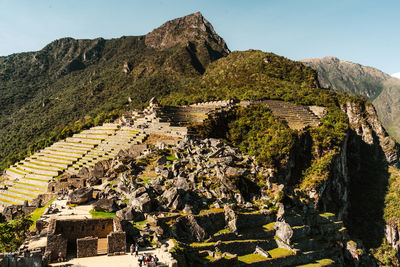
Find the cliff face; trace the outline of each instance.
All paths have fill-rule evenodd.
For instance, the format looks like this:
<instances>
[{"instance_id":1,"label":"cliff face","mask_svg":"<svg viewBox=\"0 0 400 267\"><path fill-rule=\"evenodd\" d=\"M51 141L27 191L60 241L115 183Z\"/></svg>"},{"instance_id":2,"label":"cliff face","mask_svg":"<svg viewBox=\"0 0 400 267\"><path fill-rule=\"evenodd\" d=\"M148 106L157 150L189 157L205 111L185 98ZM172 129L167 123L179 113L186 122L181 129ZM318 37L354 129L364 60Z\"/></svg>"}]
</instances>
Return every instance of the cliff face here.
<instances>
[{"instance_id":1,"label":"cliff face","mask_svg":"<svg viewBox=\"0 0 400 267\"><path fill-rule=\"evenodd\" d=\"M325 57L318 59L306 59L302 61L305 65L311 67L317 71L319 81L322 87L331 89L337 91L364 96L373 102L379 118L382 122L386 130L396 139L400 141L400 129L398 125L400 125L400 79L396 79L385 73L377 69L350 62L343 61L335 57Z\"/></svg>"},{"instance_id":2,"label":"cliff face","mask_svg":"<svg viewBox=\"0 0 400 267\"><path fill-rule=\"evenodd\" d=\"M314 206L321 210L335 212L345 223L353 237L361 239L367 247L379 247L384 236L385 223L384 219L385 197L390 174L389 173L388 166L399 166L399 145L387 133L378 119L374 108L369 104L363 104L352 102L348 102L340 107L346 113L349 120L350 128L341 147L340 153L332 160L329 179L317 188L308 191L309 197L315 201ZM391 243L399 245L398 238L396 239L397 228L387 226L386 234L391 238Z\"/></svg>"}]
</instances>

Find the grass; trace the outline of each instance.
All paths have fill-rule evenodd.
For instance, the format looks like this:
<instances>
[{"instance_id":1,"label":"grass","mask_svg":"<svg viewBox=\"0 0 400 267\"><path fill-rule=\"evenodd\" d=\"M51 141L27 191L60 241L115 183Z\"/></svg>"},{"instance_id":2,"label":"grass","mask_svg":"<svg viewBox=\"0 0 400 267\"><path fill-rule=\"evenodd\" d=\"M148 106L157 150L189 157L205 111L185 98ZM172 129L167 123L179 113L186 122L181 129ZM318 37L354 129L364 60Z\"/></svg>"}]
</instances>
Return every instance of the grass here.
<instances>
[{"instance_id":1,"label":"grass","mask_svg":"<svg viewBox=\"0 0 400 267\"><path fill-rule=\"evenodd\" d=\"M271 222L271 223L264 225L262 227L267 230L274 230L275 222Z\"/></svg>"},{"instance_id":2,"label":"grass","mask_svg":"<svg viewBox=\"0 0 400 267\"><path fill-rule=\"evenodd\" d=\"M320 216L325 217L335 216L335 214L333 213L326 212L321 214L320 215Z\"/></svg>"},{"instance_id":3,"label":"grass","mask_svg":"<svg viewBox=\"0 0 400 267\"><path fill-rule=\"evenodd\" d=\"M238 259L240 261L247 264L251 264L251 263L263 261L267 260L269 259L265 257L257 254L246 254L248 255L239 256Z\"/></svg>"},{"instance_id":4,"label":"grass","mask_svg":"<svg viewBox=\"0 0 400 267\"><path fill-rule=\"evenodd\" d=\"M147 222L147 220L145 220L141 221L133 222L133 226L139 230L142 230L144 226Z\"/></svg>"},{"instance_id":5,"label":"grass","mask_svg":"<svg viewBox=\"0 0 400 267\"><path fill-rule=\"evenodd\" d=\"M204 215L212 213L215 213L224 212L224 209L222 208L210 208L212 209L202 210L200 211L199 215Z\"/></svg>"},{"instance_id":6,"label":"grass","mask_svg":"<svg viewBox=\"0 0 400 267\"><path fill-rule=\"evenodd\" d=\"M229 228L225 228L225 229L220 230L215 234L217 235L227 233L231 233L231 230Z\"/></svg>"},{"instance_id":7,"label":"grass","mask_svg":"<svg viewBox=\"0 0 400 267\"><path fill-rule=\"evenodd\" d=\"M92 218L109 218L117 216L115 212L107 213L109 212L104 212L100 211L90 210L89 212L92 216Z\"/></svg>"},{"instance_id":8,"label":"grass","mask_svg":"<svg viewBox=\"0 0 400 267\"><path fill-rule=\"evenodd\" d=\"M34 230L36 225L36 221L41 217L46 209L55 199L56 198L52 198L45 206L35 209L35 210L30 216L30 218L33 222L29 229L30 231Z\"/></svg>"},{"instance_id":9,"label":"grass","mask_svg":"<svg viewBox=\"0 0 400 267\"><path fill-rule=\"evenodd\" d=\"M303 265L297 266L300 267L321 267L330 265L335 263L336 262L330 259L320 259L322 260L318 260L313 263L311 263Z\"/></svg>"},{"instance_id":10,"label":"grass","mask_svg":"<svg viewBox=\"0 0 400 267\"><path fill-rule=\"evenodd\" d=\"M295 255L293 251L287 249L281 248L276 248L268 251L272 258L281 258L293 255Z\"/></svg>"}]
</instances>

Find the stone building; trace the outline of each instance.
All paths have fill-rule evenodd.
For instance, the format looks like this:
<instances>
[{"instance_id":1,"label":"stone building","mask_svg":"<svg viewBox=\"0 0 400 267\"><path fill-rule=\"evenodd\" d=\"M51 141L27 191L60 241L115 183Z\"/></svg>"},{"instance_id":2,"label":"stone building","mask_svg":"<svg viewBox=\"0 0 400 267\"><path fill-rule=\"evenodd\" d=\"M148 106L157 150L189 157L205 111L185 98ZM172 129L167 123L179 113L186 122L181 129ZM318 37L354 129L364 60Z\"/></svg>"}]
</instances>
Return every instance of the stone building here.
<instances>
[{"instance_id":1,"label":"stone building","mask_svg":"<svg viewBox=\"0 0 400 267\"><path fill-rule=\"evenodd\" d=\"M52 219L50 223L47 238L47 243L45 257L50 262L56 260L59 252L64 256L88 257L103 254L113 255L118 254L122 254L126 252L126 234L122 230L120 222L117 218L99 218L97 219Z\"/></svg>"}]
</instances>

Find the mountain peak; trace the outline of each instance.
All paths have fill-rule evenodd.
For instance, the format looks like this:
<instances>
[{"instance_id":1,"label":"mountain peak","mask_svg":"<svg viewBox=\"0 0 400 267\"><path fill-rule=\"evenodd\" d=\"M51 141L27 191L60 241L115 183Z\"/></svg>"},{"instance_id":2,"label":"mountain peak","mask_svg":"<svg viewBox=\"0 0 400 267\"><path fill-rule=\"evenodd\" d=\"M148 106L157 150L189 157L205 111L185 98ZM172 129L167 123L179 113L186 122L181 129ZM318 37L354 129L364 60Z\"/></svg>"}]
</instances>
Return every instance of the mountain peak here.
<instances>
[{"instance_id":1,"label":"mountain peak","mask_svg":"<svg viewBox=\"0 0 400 267\"><path fill-rule=\"evenodd\" d=\"M210 22L206 20L200 12L195 13L168 21L162 25L146 35L146 46L157 49L166 49L182 43L195 42L205 42L209 45L214 46L218 46L223 54L227 54L230 52L225 42L215 31Z\"/></svg>"}]
</instances>

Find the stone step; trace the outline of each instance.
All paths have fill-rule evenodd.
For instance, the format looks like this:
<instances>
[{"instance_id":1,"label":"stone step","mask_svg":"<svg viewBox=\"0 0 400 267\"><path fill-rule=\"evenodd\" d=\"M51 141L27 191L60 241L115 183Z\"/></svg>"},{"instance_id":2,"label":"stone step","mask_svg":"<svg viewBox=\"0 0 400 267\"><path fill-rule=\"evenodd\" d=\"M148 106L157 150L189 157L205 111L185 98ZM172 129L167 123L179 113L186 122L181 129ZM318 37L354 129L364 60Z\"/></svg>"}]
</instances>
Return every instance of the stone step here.
<instances>
[{"instance_id":1,"label":"stone step","mask_svg":"<svg viewBox=\"0 0 400 267\"><path fill-rule=\"evenodd\" d=\"M17 191L19 192L28 194L37 196L41 194L45 193L45 191L38 191L40 190L25 188L28 186L19 185L15 183L8 185L9 186L9 190Z\"/></svg>"},{"instance_id":2,"label":"stone step","mask_svg":"<svg viewBox=\"0 0 400 267\"><path fill-rule=\"evenodd\" d=\"M87 149L91 149L96 145L92 144L87 144L75 142L59 141L61 142L59 142L53 145L55 146L69 148L76 148Z\"/></svg>"},{"instance_id":3,"label":"stone step","mask_svg":"<svg viewBox=\"0 0 400 267\"><path fill-rule=\"evenodd\" d=\"M25 165L25 163L21 164L23 165L18 165L18 169L19 168L31 173L41 175L47 175L56 176L61 172L59 171L49 170L41 168L34 167Z\"/></svg>"},{"instance_id":4,"label":"stone step","mask_svg":"<svg viewBox=\"0 0 400 267\"><path fill-rule=\"evenodd\" d=\"M41 154L37 154L35 159L41 161L53 162L58 163L70 165L71 164L77 159L73 158L68 158L52 155L44 153L39 153Z\"/></svg>"},{"instance_id":5,"label":"stone step","mask_svg":"<svg viewBox=\"0 0 400 267\"><path fill-rule=\"evenodd\" d=\"M47 192L47 186L43 186L34 184L26 183L19 181L6 181L6 184L9 184L10 186L14 186L14 185L19 187L24 188L27 190L33 190L44 193Z\"/></svg>"},{"instance_id":6,"label":"stone step","mask_svg":"<svg viewBox=\"0 0 400 267\"><path fill-rule=\"evenodd\" d=\"M93 139L81 138L69 137L65 140L68 142L73 142L87 144L96 145L102 142L103 139Z\"/></svg>"},{"instance_id":7,"label":"stone step","mask_svg":"<svg viewBox=\"0 0 400 267\"><path fill-rule=\"evenodd\" d=\"M25 175L25 173L15 169L14 167L11 167L7 169L5 173L6 173L8 177L10 177L12 179L16 179L23 178Z\"/></svg>"},{"instance_id":8,"label":"stone step","mask_svg":"<svg viewBox=\"0 0 400 267\"><path fill-rule=\"evenodd\" d=\"M62 170L66 169L71 164L62 163L54 161L50 161L38 158L38 159L31 158L30 160L29 158L29 162L39 164L37 165L42 165L48 164L52 166L57 167Z\"/></svg>"},{"instance_id":9,"label":"stone step","mask_svg":"<svg viewBox=\"0 0 400 267\"><path fill-rule=\"evenodd\" d=\"M50 166L49 162L48 164L43 163L39 163L36 161L29 160L24 162L24 165L37 168L49 170L56 171L61 171L66 168L64 168L57 166L56 166L52 164Z\"/></svg>"},{"instance_id":10,"label":"stone step","mask_svg":"<svg viewBox=\"0 0 400 267\"><path fill-rule=\"evenodd\" d=\"M18 205L21 204L7 199L6 199L0 197L0 205L5 207L7 206L14 205Z\"/></svg>"},{"instance_id":11,"label":"stone step","mask_svg":"<svg viewBox=\"0 0 400 267\"><path fill-rule=\"evenodd\" d=\"M37 197L37 195L33 195L28 193L23 192L13 189L9 188L8 190L7 188L6 194L20 198L24 199L31 200Z\"/></svg>"},{"instance_id":12,"label":"stone step","mask_svg":"<svg viewBox=\"0 0 400 267\"><path fill-rule=\"evenodd\" d=\"M19 204L23 204L26 199L13 196L4 192L0 192L0 199L7 200L11 202L17 203Z\"/></svg>"},{"instance_id":13,"label":"stone step","mask_svg":"<svg viewBox=\"0 0 400 267\"><path fill-rule=\"evenodd\" d=\"M91 150L87 148L76 148L70 147L56 146L52 146L48 148L51 149L49 150L64 152L75 154L83 154Z\"/></svg>"},{"instance_id":14,"label":"stone step","mask_svg":"<svg viewBox=\"0 0 400 267\"><path fill-rule=\"evenodd\" d=\"M46 148L46 149L41 151L41 153L47 153L52 155L64 157L73 159L74 158L79 158L83 156L87 152L71 152L61 151L54 149L50 148Z\"/></svg>"},{"instance_id":15,"label":"stone step","mask_svg":"<svg viewBox=\"0 0 400 267\"><path fill-rule=\"evenodd\" d=\"M71 137L76 138L89 139L98 140L103 140L109 136L111 135L107 134L101 134L83 133L79 133L81 134L76 134Z\"/></svg>"},{"instance_id":16,"label":"stone step","mask_svg":"<svg viewBox=\"0 0 400 267\"><path fill-rule=\"evenodd\" d=\"M23 178L18 180L18 182L19 182L27 184L37 185L42 187L46 187L46 189L48 185L48 181L47 180L43 180L34 178L25 177Z\"/></svg>"}]
</instances>

